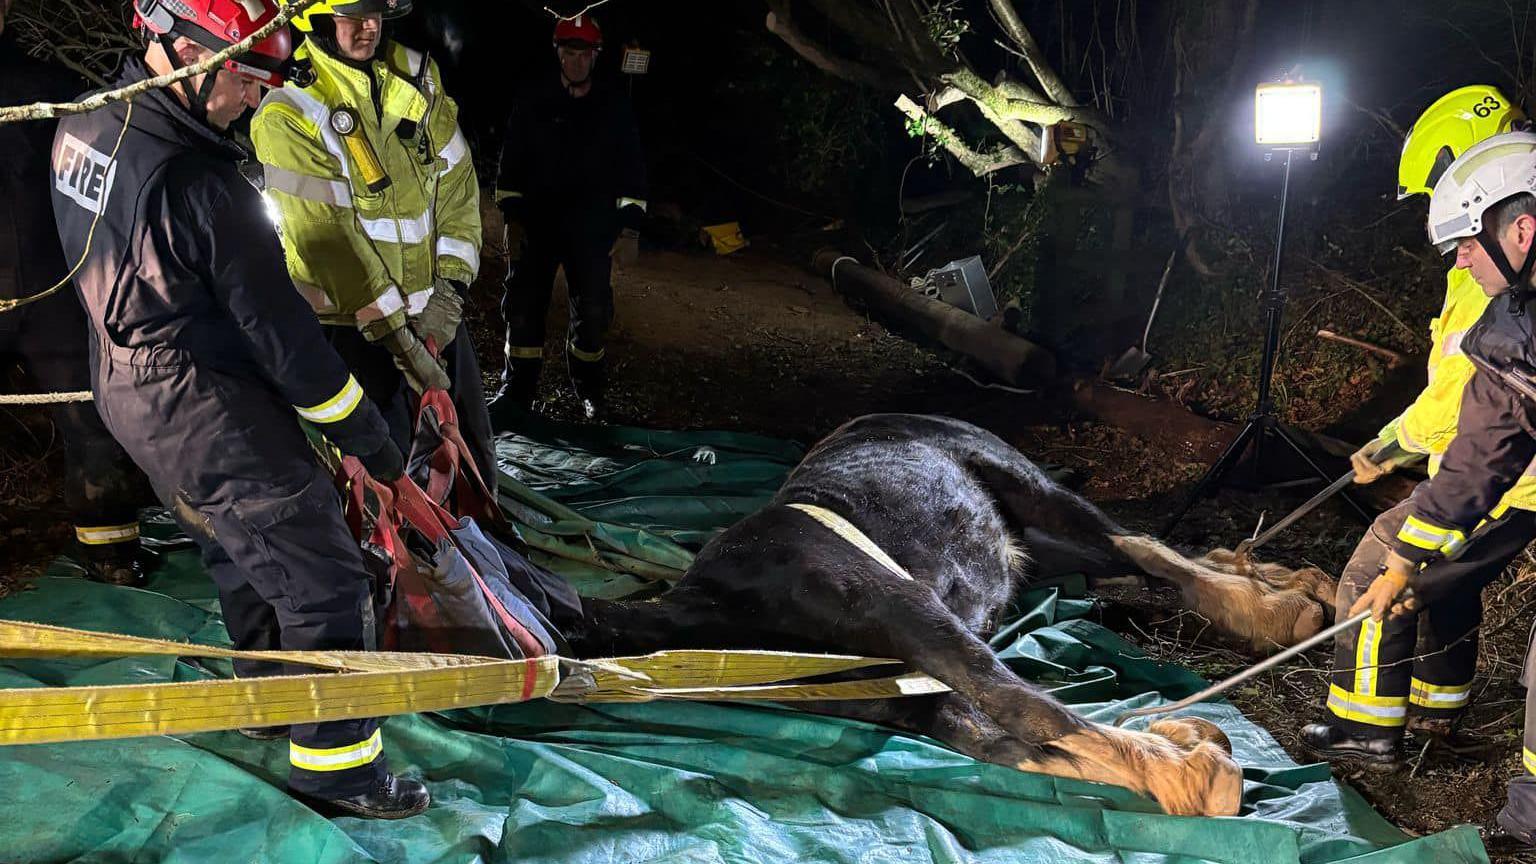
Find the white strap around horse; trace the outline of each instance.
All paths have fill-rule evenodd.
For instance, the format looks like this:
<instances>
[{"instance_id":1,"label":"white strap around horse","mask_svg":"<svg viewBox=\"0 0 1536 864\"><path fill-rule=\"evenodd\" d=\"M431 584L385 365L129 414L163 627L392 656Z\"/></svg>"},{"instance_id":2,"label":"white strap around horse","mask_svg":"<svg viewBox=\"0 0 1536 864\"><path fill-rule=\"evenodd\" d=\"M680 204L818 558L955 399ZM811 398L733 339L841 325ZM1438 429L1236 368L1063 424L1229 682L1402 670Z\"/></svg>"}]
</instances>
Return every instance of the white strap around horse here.
<instances>
[{"instance_id":1,"label":"white strap around horse","mask_svg":"<svg viewBox=\"0 0 1536 864\"><path fill-rule=\"evenodd\" d=\"M915 581L911 575L882 549L857 528L837 513L819 506L800 503L793 503L786 506L805 513L831 530L843 539L898 576L909 581Z\"/></svg>"}]
</instances>

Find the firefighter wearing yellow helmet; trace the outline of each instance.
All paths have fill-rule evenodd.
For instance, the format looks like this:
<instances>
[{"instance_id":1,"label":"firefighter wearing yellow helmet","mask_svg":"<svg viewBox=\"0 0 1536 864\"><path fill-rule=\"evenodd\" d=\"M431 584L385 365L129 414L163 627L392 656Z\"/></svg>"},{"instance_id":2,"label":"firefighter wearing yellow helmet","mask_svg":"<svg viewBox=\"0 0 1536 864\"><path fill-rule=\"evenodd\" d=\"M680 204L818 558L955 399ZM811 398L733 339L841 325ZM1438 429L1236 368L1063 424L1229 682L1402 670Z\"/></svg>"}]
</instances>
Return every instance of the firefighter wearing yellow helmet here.
<instances>
[{"instance_id":1,"label":"firefighter wearing yellow helmet","mask_svg":"<svg viewBox=\"0 0 1536 864\"><path fill-rule=\"evenodd\" d=\"M1489 529L1454 560L1437 561L1425 575L1467 587L1437 599L1417 614L1386 621L1370 620L1335 641L1335 660L1327 698L1328 720L1302 729L1301 741L1319 755L1390 762L1400 758L1403 730L1445 736L1470 705L1482 611L1480 588L1497 578L1536 535L1536 479L1527 473L1487 512ZM1394 443L1407 452L1427 455L1430 476L1438 476L1442 459L1457 436L1464 391L1476 368L1462 349L1464 337L1483 314L1490 301L1469 270L1458 267L1448 271L1445 300L1439 315L1431 321L1427 385L1415 400L1352 458L1359 482L1372 482L1403 461L1374 462L1384 448ZM1399 163L1399 196L1427 194L1461 155L1489 138L1524 124L1524 114L1502 93L1489 85L1458 88L1435 102L1412 126ZM1341 576L1336 608L1342 617L1370 589L1401 531L1413 531L1414 496L1382 514L1360 542ZM1431 210L1446 202L1434 199Z\"/></svg>"},{"instance_id":2,"label":"firefighter wearing yellow helmet","mask_svg":"<svg viewBox=\"0 0 1536 864\"><path fill-rule=\"evenodd\" d=\"M410 13L412 0L326 0L310 6L294 22L305 35L287 85L266 97L251 123L251 137L264 170L268 197L274 202L290 275L325 327L328 337L388 420L394 440L408 452L418 394L431 389L448 389L457 405L460 424L483 476L495 476L490 424L472 344L461 323L463 299L479 270L481 237L477 179L469 148L457 122L458 107L443 89L441 73L431 58L389 39L383 22Z\"/></svg>"}]
</instances>

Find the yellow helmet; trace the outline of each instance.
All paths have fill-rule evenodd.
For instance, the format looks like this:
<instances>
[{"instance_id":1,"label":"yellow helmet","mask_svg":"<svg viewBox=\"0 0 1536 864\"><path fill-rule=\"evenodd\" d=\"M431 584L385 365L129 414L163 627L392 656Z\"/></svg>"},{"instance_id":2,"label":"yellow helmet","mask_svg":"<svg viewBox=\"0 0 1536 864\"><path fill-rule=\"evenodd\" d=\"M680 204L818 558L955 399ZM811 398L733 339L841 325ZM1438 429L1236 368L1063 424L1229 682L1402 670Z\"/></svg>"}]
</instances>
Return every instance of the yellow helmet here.
<instances>
[{"instance_id":1,"label":"yellow helmet","mask_svg":"<svg viewBox=\"0 0 1536 864\"><path fill-rule=\"evenodd\" d=\"M1471 146L1493 135L1525 127L1525 113L1499 90L1491 85L1473 85L1454 90L1436 101L1416 120L1405 140L1399 164L1398 199L1402 200L1414 194L1431 194L1434 185L1446 168Z\"/></svg>"},{"instance_id":2,"label":"yellow helmet","mask_svg":"<svg viewBox=\"0 0 1536 864\"><path fill-rule=\"evenodd\" d=\"M312 32L313 26L312 17L322 15L338 15L346 17L359 17L371 14L379 14L385 19L402 17L412 11L412 0L321 0L314 3L292 19L292 23L302 32Z\"/></svg>"}]
</instances>

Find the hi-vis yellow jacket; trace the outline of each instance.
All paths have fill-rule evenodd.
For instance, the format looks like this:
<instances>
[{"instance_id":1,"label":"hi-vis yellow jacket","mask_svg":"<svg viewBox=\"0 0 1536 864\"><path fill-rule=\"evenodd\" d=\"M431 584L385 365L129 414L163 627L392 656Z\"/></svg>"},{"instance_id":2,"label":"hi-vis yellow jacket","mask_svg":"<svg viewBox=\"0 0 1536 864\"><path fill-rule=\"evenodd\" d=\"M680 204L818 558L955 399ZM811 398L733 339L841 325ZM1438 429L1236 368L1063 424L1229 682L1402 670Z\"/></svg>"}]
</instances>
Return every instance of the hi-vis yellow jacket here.
<instances>
[{"instance_id":1,"label":"hi-vis yellow jacket","mask_svg":"<svg viewBox=\"0 0 1536 864\"><path fill-rule=\"evenodd\" d=\"M369 75L307 42L295 51L295 61L311 63L315 78L309 86L290 84L267 95L252 121L251 134L258 158L264 164L268 196L276 204L289 275L324 324L352 324L376 335L396 329L422 310L437 277L470 284L478 271L481 234L477 181L468 145L457 123L457 105L442 89L439 69L421 53L387 41L371 64L377 90Z\"/></svg>"},{"instance_id":2,"label":"hi-vis yellow jacket","mask_svg":"<svg viewBox=\"0 0 1536 864\"><path fill-rule=\"evenodd\" d=\"M1436 474L1446 450L1456 435L1463 393L1466 384L1476 369L1461 350L1461 338L1482 314L1489 301L1468 270L1454 268L1448 272L1445 302L1440 314L1431 322L1432 347L1428 362L1428 381L1425 388L1408 408L1381 430L1380 439L1395 439L1405 450L1429 455L1428 473L1432 476ZM1493 514L1501 514L1508 509L1536 510L1536 478L1529 467L1526 474L1504 497Z\"/></svg>"}]
</instances>

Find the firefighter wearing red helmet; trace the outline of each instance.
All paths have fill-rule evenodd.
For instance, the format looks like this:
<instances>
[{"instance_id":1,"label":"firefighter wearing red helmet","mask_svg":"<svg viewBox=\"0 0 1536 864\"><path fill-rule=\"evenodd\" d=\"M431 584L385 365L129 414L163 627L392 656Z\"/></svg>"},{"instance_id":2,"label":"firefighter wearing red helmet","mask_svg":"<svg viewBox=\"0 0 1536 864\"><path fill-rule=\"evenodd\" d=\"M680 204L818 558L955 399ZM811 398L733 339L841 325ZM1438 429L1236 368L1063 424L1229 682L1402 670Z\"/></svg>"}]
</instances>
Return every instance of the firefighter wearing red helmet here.
<instances>
[{"instance_id":1,"label":"firefighter wearing red helmet","mask_svg":"<svg viewBox=\"0 0 1536 864\"><path fill-rule=\"evenodd\" d=\"M570 19L559 19L554 30L553 42L556 47L567 47L578 49L600 50L603 43L602 32L595 20L589 15L582 14Z\"/></svg>"},{"instance_id":2,"label":"firefighter wearing red helmet","mask_svg":"<svg viewBox=\"0 0 1536 864\"><path fill-rule=\"evenodd\" d=\"M137 514L139 501L148 498L148 484L102 422L95 405L88 401L57 404L46 409L64 444L63 495L74 526L79 558L88 577L111 584L134 585L143 581ZM51 212L49 155L56 124L49 120L0 125L0 152L5 154L0 170L0 299L11 300L42 295L69 269L61 254ZM20 368L24 391L76 392L90 388L89 349L84 311L71 286L0 315L0 366ZM29 57L4 23L9 0L0 0L0 105L69 101L85 87L84 82L68 71Z\"/></svg>"},{"instance_id":3,"label":"firefighter wearing red helmet","mask_svg":"<svg viewBox=\"0 0 1536 864\"><path fill-rule=\"evenodd\" d=\"M538 408L536 392L543 361L545 323L556 270L564 265L570 308L565 351L570 380L583 415L593 420L602 412L606 332L613 315L611 267L632 264L638 250L639 229L645 213L645 172L636 122L623 91L593 77L594 63L604 38L596 22L586 14L557 22L553 35L559 70L522 89L506 124L495 197L506 221L510 265L502 306L507 325L506 358L502 390L492 410Z\"/></svg>"},{"instance_id":4,"label":"firefighter wearing red helmet","mask_svg":"<svg viewBox=\"0 0 1536 864\"><path fill-rule=\"evenodd\" d=\"M238 170L248 154L226 134L230 125L258 103L263 87L282 82L290 45L280 29L219 69L60 122L52 150L52 204L66 261L82 261L76 285L90 324L92 392L106 426L149 477L162 501L199 548L219 594L224 620L236 649L361 650L371 641L371 577L344 521L332 477L317 464L300 418L383 480L400 476L404 461L380 414L323 336L313 314L292 285L260 195ZM289 740L289 788L323 810L338 815L395 818L421 813L430 799L424 786L388 772L376 718L243 731L252 736ZM126 86L194 64L255 32L279 14L275 0L136 0L137 23L151 36L142 59L129 59L114 86ZM236 661L236 673L244 677L284 673L283 667Z\"/></svg>"}]
</instances>

